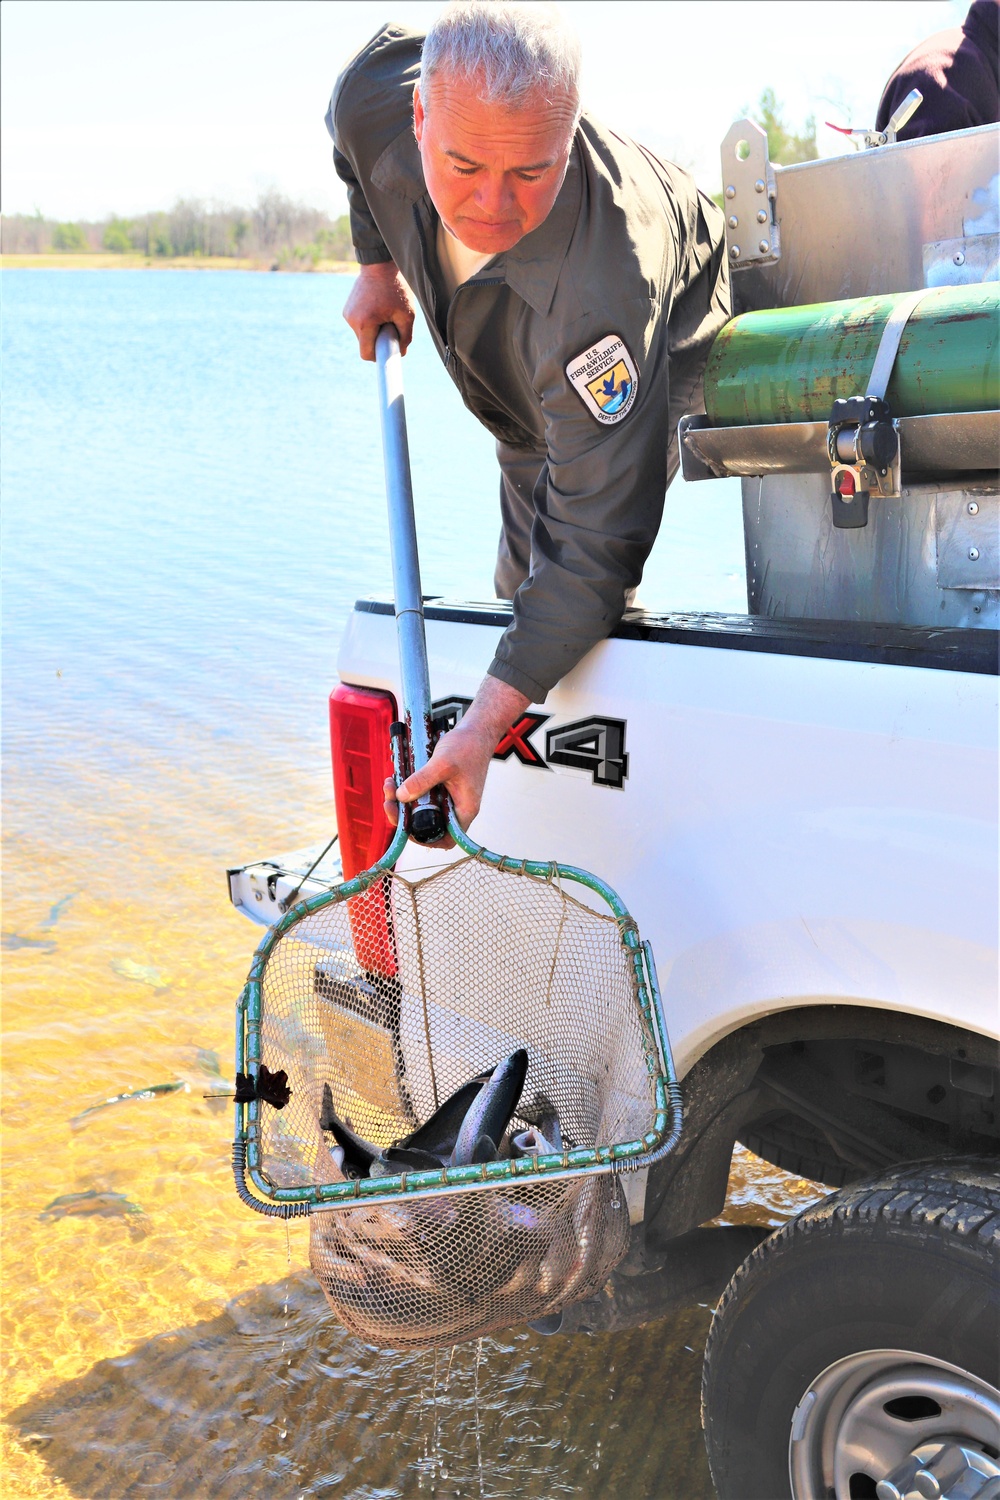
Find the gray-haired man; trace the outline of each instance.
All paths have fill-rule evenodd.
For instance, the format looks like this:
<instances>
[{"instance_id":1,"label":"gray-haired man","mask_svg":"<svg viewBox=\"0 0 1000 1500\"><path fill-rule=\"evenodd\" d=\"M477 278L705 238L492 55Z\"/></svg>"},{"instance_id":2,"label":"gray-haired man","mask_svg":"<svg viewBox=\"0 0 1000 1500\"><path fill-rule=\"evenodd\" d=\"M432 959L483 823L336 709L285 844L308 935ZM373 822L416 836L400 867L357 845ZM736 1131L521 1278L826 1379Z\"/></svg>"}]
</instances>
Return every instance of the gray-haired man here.
<instances>
[{"instance_id":1,"label":"gray-haired man","mask_svg":"<svg viewBox=\"0 0 1000 1500\"><path fill-rule=\"evenodd\" d=\"M393 25L384 27L338 78L328 116L337 171L348 187L353 237L362 272L344 310L365 359L373 359L375 333L386 321L396 324L404 350L411 337L415 298L466 404L497 438L503 528L495 580L498 596L513 599L513 617L472 705L455 729L442 737L428 766L405 782L397 795L408 802L436 784L446 785L464 827L476 816L492 752L504 731L617 625L657 533L666 487L677 468L675 434L679 415L698 406L704 359L729 310L721 214L685 173L579 112L579 47L550 6L459 0L445 10L425 38Z\"/></svg>"}]
</instances>

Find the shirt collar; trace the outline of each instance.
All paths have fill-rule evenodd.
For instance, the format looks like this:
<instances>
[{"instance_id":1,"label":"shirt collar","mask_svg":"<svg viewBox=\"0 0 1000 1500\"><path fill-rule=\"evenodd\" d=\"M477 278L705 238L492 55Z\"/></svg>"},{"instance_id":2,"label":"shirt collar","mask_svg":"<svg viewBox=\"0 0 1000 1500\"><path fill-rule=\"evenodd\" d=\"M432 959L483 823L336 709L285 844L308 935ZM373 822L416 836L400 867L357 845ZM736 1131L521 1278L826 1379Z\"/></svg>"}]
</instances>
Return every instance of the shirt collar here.
<instances>
[{"instance_id":1,"label":"shirt collar","mask_svg":"<svg viewBox=\"0 0 1000 1500\"><path fill-rule=\"evenodd\" d=\"M578 221L582 192L582 175L578 147L574 143L564 181L552 209L544 222L503 255L497 257L489 269L502 272L507 285L541 316L549 312L572 235ZM425 199L433 212L424 180L419 150L411 127L407 127L383 150L372 171L372 183L380 191L416 204Z\"/></svg>"},{"instance_id":2,"label":"shirt collar","mask_svg":"<svg viewBox=\"0 0 1000 1500\"><path fill-rule=\"evenodd\" d=\"M541 225L517 243L505 256L505 277L510 288L542 316L550 310L571 238L578 221L582 194L582 174L577 147L574 143L564 181L551 211Z\"/></svg>"}]
</instances>

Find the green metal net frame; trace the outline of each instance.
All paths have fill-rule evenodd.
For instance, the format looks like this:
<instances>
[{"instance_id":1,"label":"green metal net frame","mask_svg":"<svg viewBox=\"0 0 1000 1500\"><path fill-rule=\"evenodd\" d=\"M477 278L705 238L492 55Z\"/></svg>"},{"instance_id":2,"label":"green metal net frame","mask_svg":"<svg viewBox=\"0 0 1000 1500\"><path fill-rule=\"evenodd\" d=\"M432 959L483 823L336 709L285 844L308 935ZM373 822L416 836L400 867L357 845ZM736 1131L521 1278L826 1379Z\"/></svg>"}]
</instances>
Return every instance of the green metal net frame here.
<instances>
[{"instance_id":1,"label":"green metal net frame","mask_svg":"<svg viewBox=\"0 0 1000 1500\"><path fill-rule=\"evenodd\" d=\"M617 893L603 880L580 868L557 863L513 859L494 853L471 841L452 814L447 831L461 851L495 869L545 882L560 879L576 882L602 898L612 912L632 964L653 1107L650 1129L639 1140L567 1149L559 1153L402 1173L398 1175L300 1187L275 1187L262 1167L260 1140L261 1099L237 1103L233 1161L237 1192L244 1203L258 1212L286 1218L367 1203L395 1203L442 1194L499 1187L525 1178L547 1181L646 1168L670 1153L681 1135L682 1105L650 944L640 938L637 925ZM237 1004L236 1070L245 1075L257 1073L261 1064L262 976L270 955L281 938L304 917L359 895L392 871L410 836L402 818L388 849L379 861L351 880L296 905L271 927L256 950L250 972Z\"/></svg>"}]
</instances>

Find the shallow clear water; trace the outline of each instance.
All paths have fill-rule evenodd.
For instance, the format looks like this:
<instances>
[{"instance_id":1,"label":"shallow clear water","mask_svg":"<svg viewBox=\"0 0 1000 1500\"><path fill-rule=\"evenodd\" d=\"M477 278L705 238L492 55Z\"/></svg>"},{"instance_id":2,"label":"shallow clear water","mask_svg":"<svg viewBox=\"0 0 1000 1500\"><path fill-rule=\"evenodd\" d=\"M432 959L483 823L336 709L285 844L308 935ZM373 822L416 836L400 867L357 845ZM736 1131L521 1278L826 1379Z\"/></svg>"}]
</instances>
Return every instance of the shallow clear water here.
<instances>
[{"instance_id":1,"label":"shallow clear water","mask_svg":"<svg viewBox=\"0 0 1000 1500\"><path fill-rule=\"evenodd\" d=\"M261 1220L240 1207L231 1189L229 1106L201 1097L231 1073L233 1006L259 933L228 906L225 866L321 839L333 818L324 715L342 623L355 595L389 589L373 368L358 363L339 313L350 282L342 277L25 271L3 274L4 862L4 1266L6 1478L12 1492L35 1496L454 1495L709 1497L696 1396L709 1310L701 1306L627 1334L544 1340L523 1329L453 1354L415 1356L371 1351L338 1329L308 1271L305 1229ZM425 591L488 598L498 520L493 446L461 405L423 337L405 363ZM739 610L744 600L738 493L725 484L675 488L641 594L649 606ZM778 1222L815 1191L738 1157L726 1217L732 1222ZM73 1118L129 1088L168 1083L177 1089Z\"/></svg>"}]
</instances>

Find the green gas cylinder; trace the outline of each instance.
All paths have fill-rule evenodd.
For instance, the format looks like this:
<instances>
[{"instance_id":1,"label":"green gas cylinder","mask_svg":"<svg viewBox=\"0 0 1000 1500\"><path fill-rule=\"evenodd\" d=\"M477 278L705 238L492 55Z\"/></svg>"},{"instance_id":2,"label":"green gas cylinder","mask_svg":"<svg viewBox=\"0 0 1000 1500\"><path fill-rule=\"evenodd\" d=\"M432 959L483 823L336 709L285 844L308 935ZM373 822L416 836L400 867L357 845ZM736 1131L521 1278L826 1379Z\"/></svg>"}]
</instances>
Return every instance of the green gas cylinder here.
<instances>
[{"instance_id":1,"label":"green gas cylinder","mask_svg":"<svg viewBox=\"0 0 1000 1500\"><path fill-rule=\"evenodd\" d=\"M878 296L746 313L733 319L718 335L708 359L704 384L706 410L713 425L723 426L828 420L834 399L866 394L882 332L898 297ZM902 417L1000 408L1000 283L931 289L915 307L904 328L886 396L893 416Z\"/></svg>"}]
</instances>

